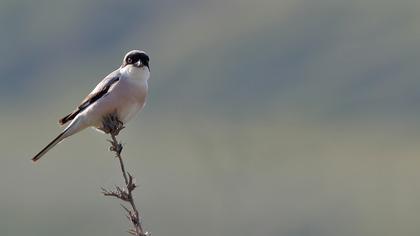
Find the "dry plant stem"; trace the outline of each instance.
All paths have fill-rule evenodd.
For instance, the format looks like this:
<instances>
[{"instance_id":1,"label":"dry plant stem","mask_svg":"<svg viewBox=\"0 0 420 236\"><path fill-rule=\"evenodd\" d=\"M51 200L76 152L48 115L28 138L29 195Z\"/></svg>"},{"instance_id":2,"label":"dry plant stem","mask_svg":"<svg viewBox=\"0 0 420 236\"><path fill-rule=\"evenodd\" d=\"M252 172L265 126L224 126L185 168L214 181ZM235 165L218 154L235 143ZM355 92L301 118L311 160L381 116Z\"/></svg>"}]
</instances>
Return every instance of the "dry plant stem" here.
<instances>
[{"instance_id":1,"label":"dry plant stem","mask_svg":"<svg viewBox=\"0 0 420 236\"><path fill-rule=\"evenodd\" d=\"M112 114L108 117L104 118L103 125L103 130L111 135L112 140L108 140L111 144L110 151L115 152L117 159L118 157L119 162L126 186L123 188L116 186L114 191L110 191L102 188L102 193L106 196L111 196L119 199L123 201L128 202L131 206L131 210L123 205L121 205L123 209L127 212L127 218L133 223L133 228L128 231L131 234L137 236L150 236L150 233L144 232L141 223L140 215L138 210L134 202L133 196L132 192L136 187L133 176L125 170L124 162L121 155L122 149L122 144L117 141L116 137L120 131L124 128L123 124L117 118L115 114Z\"/></svg>"}]
</instances>

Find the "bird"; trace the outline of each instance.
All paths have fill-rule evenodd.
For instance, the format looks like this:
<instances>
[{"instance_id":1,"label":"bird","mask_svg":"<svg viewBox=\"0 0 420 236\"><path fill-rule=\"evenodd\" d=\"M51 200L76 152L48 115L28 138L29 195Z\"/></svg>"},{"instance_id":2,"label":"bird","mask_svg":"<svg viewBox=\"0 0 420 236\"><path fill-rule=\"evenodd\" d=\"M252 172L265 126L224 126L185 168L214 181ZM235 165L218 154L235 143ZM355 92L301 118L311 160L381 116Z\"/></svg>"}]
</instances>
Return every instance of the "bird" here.
<instances>
[{"instance_id":1,"label":"bird","mask_svg":"<svg viewBox=\"0 0 420 236\"><path fill-rule=\"evenodd\" d=\"M98 130L103 130L102 124L103 118L112 113L117 115L118 120L124 124L128 121L145 106L148 92L148 81L150 77L149 57L144 51L138 50L131 50L125 54L121 66L102 79L96 86L73 111L59 120L60 125L68 124L61 133L32 158L33 163L37 161L56 145L65 139L83 130L88 127L92 127Z\"/></svg>"}]
</instances>

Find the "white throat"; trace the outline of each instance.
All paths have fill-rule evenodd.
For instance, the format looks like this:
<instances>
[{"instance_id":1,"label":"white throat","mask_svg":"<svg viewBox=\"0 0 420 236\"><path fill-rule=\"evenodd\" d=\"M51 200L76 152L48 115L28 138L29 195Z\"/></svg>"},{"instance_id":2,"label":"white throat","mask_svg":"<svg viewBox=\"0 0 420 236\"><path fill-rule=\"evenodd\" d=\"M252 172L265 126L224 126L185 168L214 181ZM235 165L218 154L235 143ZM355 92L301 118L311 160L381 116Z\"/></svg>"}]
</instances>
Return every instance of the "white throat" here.
<instances>
[{"instance_id":1,"label":"white throat","mask_svg":"<svg viewBox=\"0 0 420 236\"><path fill-rule=\"evenodd\" d=\"M132 80L138 80L142 81L147 82L150 76L150 72L147 67L142 67L140 68L129 65L120 69L120 73L125 77Z\"/></svg>"}]
</instances>

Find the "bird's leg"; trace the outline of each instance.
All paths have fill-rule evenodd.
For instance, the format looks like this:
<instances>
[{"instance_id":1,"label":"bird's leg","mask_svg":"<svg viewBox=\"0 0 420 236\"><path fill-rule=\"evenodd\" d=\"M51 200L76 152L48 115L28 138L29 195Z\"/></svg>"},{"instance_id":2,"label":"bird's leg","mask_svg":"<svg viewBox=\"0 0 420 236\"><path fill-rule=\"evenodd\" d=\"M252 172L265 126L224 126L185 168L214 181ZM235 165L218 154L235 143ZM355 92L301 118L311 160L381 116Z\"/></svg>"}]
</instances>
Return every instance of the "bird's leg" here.
<instances>
[{"instance_id":1,"label":"bird's leg","mask_svg":"<svg viewBox=\"0 0 420 236\"><path fill-rule=\"evenodd\" d=\"M117 136L122 129L124 129L124 125L122 121L119 120L118 116L116 111L114 112L109 114L103 117L102 124L102 129L105 133L110 134L114 136Z\"/></svg>"}]
</instances>

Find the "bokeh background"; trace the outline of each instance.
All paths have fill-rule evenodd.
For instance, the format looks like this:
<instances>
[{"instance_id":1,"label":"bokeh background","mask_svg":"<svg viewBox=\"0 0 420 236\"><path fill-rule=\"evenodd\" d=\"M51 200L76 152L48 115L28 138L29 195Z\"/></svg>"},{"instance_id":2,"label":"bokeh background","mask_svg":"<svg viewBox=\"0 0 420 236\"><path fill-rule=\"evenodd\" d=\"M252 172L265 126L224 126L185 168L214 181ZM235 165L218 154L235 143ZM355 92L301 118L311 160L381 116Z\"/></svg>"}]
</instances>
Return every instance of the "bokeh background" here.
<instances>
[{"instance_id":1,"label":"bokeh background","mask_svg":"<svg viewBox=\"0 0 420 236\"><path fill-rule=\"evenodd\" d=\"M90 129L60 144L35 166L29 159L61 130L56 121L77 105L101 78L119 66L126 51L136 48L147 51L151 58L150 96L145 110L131 122L119 138L125 143L124 156L140 187L135 192L136 201L144 217L144 226L155 235L194 235L371 236L420 235L420 1L356 0L302 0L128 1L51 1L0 0L0 158L0 235L10 236L33 235L124 235L129 224L117 202L100 195L100 187L111 187L122 182L117 163L109 152L106 137Z\"/></svg>"}]
</instances>

